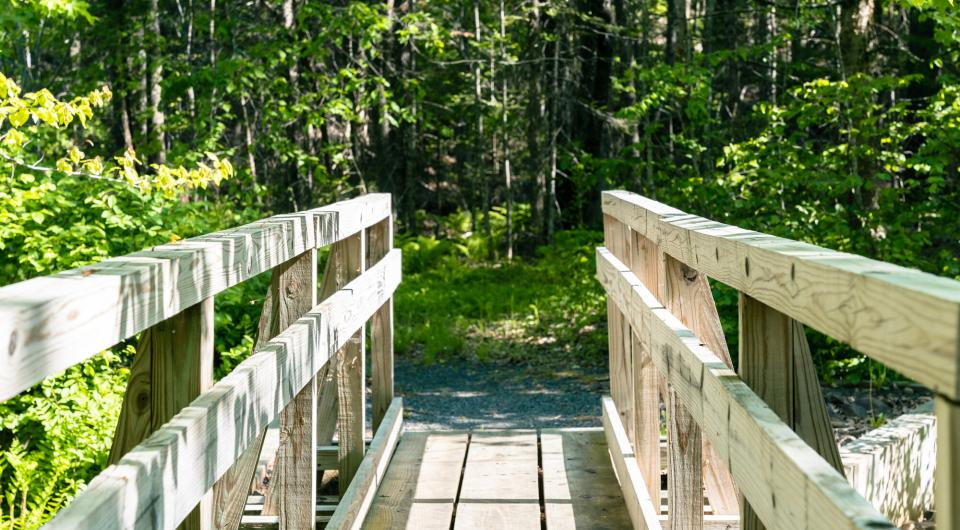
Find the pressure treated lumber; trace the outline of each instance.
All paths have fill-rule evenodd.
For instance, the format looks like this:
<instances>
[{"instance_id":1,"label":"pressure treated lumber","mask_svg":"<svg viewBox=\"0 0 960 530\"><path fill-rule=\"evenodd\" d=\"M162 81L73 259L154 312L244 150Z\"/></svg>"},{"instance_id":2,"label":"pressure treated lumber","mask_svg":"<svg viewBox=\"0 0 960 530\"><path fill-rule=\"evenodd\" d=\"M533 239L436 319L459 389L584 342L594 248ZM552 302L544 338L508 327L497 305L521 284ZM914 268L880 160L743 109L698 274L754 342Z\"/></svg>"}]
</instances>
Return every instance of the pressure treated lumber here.
<instances>
[{"instance_id":1,"label":"pressure treated lumber","mask_svg":"<svg viewBox=\"0 0 960 530\"><path fill-rule=\"evenodd\" d=\"M337 361L336 382L338 398L337 430L339 437L338 485L341 496L345 494L363 459L365 447L364 438L366 425L365 388L366 379L365 366L365 326L361 326L359 330L348 340L336 354ZM343 264L347 272L347 276L362 274L366 266L366 233L362 231L344 241Z\"/></svg>"},{"instance_id":2,"label":"pressure treated lumber","mask_svg":"<svg viewBox=\"0 0 960 530\"><path fill-rule=\"evenodd\" d=\"M377 430L394 396L393 331L393 302L392 297L375 313L370 323L370 335L371 341L370 350L372 375L371 400L372 431ZM368 229L367 254L367 267L371 266L381 259L393 246L393 232L392 217L388 217Z\"/></svg>"},{"instance_id":3,"label":"pressure treated lumber","mask_svg":"<svg viewBox=\"0 0 960 530\"><path fill-rule=\"evenodd\" d=\"M634 429L635 425L633 375L633 349L631 328L620 309L608 301L607 305L608 325L608 342L610 385L611 396L616 404L629 439L633 441L635 437ZM631 256L631 241L628 227L611 216L604 216L604 239L610 246L613 253L619 256Z\"/></svg>"},{"instance_id":4,"label":"pressure treated lumber","mask_svg":"<svg viewBox=\"0 0 960 530\"><path fill-rule=\"evenodd\" d=\"M876 529L893 527L877 510L852 489L840 473L804 442L731 370L653 296L628 269L604 247L597 250L597 276L611 298L622 308L643 340L649 341L654 360L705 435L724 458L740 490L766 526L785 529L848 528Z\"/></svg>"},{"instance_id":5,"label":"pressure treated lumber","mask_svg":"<svg viewBox=\"0 0 960 530\"><path fill-rule=\"evenodd\" d=\"M407 432L402 435L400 442L362 528L372 530L449 530L468 444L468 434L455 432Z\"/></svg>"},{"instance_id":6,"label":"pressure treated lumber","mask_svg":"<svg viewBox=\"0 0 960 530\"><path fill-rule=\"evenodd\" d=\"M131 449L144 440L213 384L214 318L214 299L209 298L155 325L143 332L138 343L137 354L131 367L131 373L108 462L112 464L117 462ZM204 496L199 505L180 525L181 529L209 529L212 521L210 494Z\"/></svg>"},{"instance_id":7,"label":"pressure treated lumber","mask_svg":"<svg viewBox=\"0 0 960 530\"><path fill-rule=\"evenodd\" d=\"M625 504L634 529L643 530L660 530L661 526L658 515L659 494L656 499L651 496L632 449L614 402L611 398L605 396L602 400L602 416L605 436L612 464L617 474ZM657 475L659 479L659 469Z\"/></svg>"},{"instance_id":8,"label":"pressure treated lumber","mask_svg":"<svg viewBox=\"0 0 960 530\"><path fill-rule=\"evenodd\" d=\"M102 473L47 526L52 529L85 527L108 530L123 528L170 528L184 519L200 498L307 383L327 360L393 293L400 280L400 251L394 250L376 266L316 307L245 361L122 459Z\"/></svg>"},{"instance_id":9,"label":"pressure treated lumber","mask_svg":"<svg viewBox=\"0 0 960 530\"><path fill-rule=\"evenodd\" d=\"M691 215L630 192L603 192L603 211L658 244L662 251L708 275L801 322L851 346L895 370L954 400L960 399L960 282L873 260L743 229Z\"/></svg>"},{"instance_id":10,"label":"pressure treated lumber","mask_svg":"<svg viewBox=\"0 0 960 530\"><path fill-rule=\"evenodd\" d=\"M312 378L282 410L279 420L280 435L277 455L264 508L264 515L279 515L279 530L304 530L314 528L315 523L316 475L316 378ZM276 268L271 283L271 293L274 299L277 327L283 329L317 304L317 273L316 250L312 249L301 256Z\"/></svg>"},{"instance_id":11,"label":"pressure treated lumber","mask_svg":"<svg viewBox=\"0 0 960 530\"><path fill-rule=\"evenodd\" d=\"M543 476L543 501L547 528L551 530L568 530L606 528L615 529L628 528L632 525L608 453L603 428L585 428L581 429L543 429L540 434L540 448Z\"/></svg>"},{"instance_id":12,"label":"pressure treated lumber","mask_svg":"<svg viewBox=\"0 0 960 530\"><path fill-rule=\"evenodd\" d=\"M270 283L264 301L259 320L255 351L274 338L304 314L316 305L316 250L311 249L272 269ZM213 487L214 528L218 530L237 530L248 490L260 460L266 432L263 432L245 451ZM282 422L282 417L289 414L286 410L281 415L281 425L273 427L282 430L286 424L288 431L279 435L278 448L283 445L284 434L289 435L289 423L297 417L296 410L302 410L306 397L301 394L293 402L292 417ZM267 496L267 515L276 515L275 509ZM274 461L274 479L277 474L275 453L270 453L268 460ZM278 481L272 480L269 487L275 488ZM285 460L291 456L289 450L284 453ZM288 461L287 466L297 464ZM301 412L309 414L309 409Z\"/></svg>"},{"instance_id":13,"label":"pressure treated lumber","mask_svg":"<svg viewBox=\"0 0 960 530\"><path fill-rule=\"evenodd\" d=\"M843 473L843 468L810 350L802 324L778 311L742 293L739 300L739 376L805 443L816 451L838 472ZM742 503L741 528L745 530L764 528L747 503Z\"/></svg>"},{"instance_id":14,"label":"pressure treated lumber","mask_svg":"<svg viewBox=\"0 0 960 530\"><path fill-rule=\"evenodd\" d=\"M327 530L337 530L358 529L368 513L376 493L390 464L399 439L403 421L403 412L402 399L395 398L384 417L380 427L375 433L369 448L354 477L327 525Z\"/></svg>"},{"instance_id":15,"label":"pressure treated lumber","mask_svg":"<svg viewBox=\"0 0 960 530\"><path fill-rule=\"evenodd\" d=\"M936 510L936 529L956 530L960 529L960 460L957 449L960 445L960 405L941 396L935 396L934 409L937 421L937 448L934 493L934 498Z\"/></svg>"},{"instance_id":16,"label":"pressure treated lumber","mask_svg":"<svg viewBox=\"0 0 960 530\"><path fill-rule=\"evenodd\" d=\"M177 242L52 275L33 279L0 288L0 401L6 400L45 378L84 360L232 286L268 270L310 249L329 244L378 222L390 214L390 195L371 194L322 208L277 216L239 227Z\"/></svg>"},{"instance_id":17,"label":"pressure treated lumber","mask_svg":"<svg viewBox=\"0 0 960 530\"><path fill-rule=\"evenodd\" d=\"M647 491L658 498L661 487L660 422L660 390L662 377L658 372L649 350L649 345L640 340L636 333L631 333L631 343L633 364L634 432L633 446L636 450L636 460L646 484ZM631 242L628 266L644 283L661 296L665 288L664 281L664 261L660 252L652 242L635 231L631 231ZM654 504L655 511L660 512L659 502Z\"/></svg>"},{"instance_id":18,"label":"pressure treated lumber","mask_svg":"<svg viewBox=\"0 0 960 530\"><path fill-rule=\"evenodd\" d=\"M926 410L915 410L892 419L883 425L844 445L840 450L840 455L848 481L860 493L895 524L902 527L910 521L920 520L924 513L934 508L934 471L936 467L936 435L937 427L931 399Z\"/></svg>"},{"instance_id":19,"label":"pressure treated lumber","mask_svg":"<svg viewBox=\"0 0 960 530\"><path fill-rule=\"evenodd\" d=\"M474 432L471 438L454 525L454 530L486 530L491 528L512 529L539 528L540 518L537 455L537 435L535 431Z\"/></svg>"}]
</instances>

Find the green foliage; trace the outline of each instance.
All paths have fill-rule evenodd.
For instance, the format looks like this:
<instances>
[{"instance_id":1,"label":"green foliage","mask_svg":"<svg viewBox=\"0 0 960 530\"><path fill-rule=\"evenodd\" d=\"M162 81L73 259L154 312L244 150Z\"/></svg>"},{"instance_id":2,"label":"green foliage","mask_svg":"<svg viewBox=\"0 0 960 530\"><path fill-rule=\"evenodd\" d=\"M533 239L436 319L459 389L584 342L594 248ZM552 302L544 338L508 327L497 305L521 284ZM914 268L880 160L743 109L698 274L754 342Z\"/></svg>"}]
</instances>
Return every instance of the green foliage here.
<instances>
[{"instance_id":1,"label":"green foliage","mask_svg":"<svg viewBox=\"0 0 960 530\"><path fill-rule=\"evenodd\" d=\"M471 246L484 256L483 244L472 244L479 236L470 234L456 241L425 236L403 237L405 277L396 295L396 350L399 355L413 355L425 362L441 361L456 356L513 362L536 362L549 366L570 365L597 366L605 361L606 338L603 295L594 278L594 249L602 239L602 234L590 231L564 231L556 233L556 244L538 248L535 258L495 263L485 262L470 254Z\"/></svg>"}]
</instances>

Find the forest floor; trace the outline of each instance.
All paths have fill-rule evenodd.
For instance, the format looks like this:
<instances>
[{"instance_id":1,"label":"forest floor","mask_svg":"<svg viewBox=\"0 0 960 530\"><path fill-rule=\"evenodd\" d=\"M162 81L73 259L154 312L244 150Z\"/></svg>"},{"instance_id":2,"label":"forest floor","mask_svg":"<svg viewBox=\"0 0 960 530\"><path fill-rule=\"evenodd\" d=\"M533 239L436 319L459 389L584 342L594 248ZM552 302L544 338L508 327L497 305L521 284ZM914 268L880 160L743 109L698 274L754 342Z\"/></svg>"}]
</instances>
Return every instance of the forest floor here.
<instances>
[{"instance_id":1,"label":"forest floor","mask_svg":"<svg viewBox=\"0 0 960 530\"><path fill-rule=\"evenodd\" d=\"M458 359L426 364L408 357L397 357L395 371L396 393L404 398L405 428L416 431L437 430L535 428L601 426L600 397L609 393L609 378L604 368L581 369L575 372L559 370L549 361L540 365ZM844 445L899 415L909 413L930 400L930 393L921 387L893 383L878 389L859 386L826 387L822 389L837 442Z\"/></svg>"}]
</instances>

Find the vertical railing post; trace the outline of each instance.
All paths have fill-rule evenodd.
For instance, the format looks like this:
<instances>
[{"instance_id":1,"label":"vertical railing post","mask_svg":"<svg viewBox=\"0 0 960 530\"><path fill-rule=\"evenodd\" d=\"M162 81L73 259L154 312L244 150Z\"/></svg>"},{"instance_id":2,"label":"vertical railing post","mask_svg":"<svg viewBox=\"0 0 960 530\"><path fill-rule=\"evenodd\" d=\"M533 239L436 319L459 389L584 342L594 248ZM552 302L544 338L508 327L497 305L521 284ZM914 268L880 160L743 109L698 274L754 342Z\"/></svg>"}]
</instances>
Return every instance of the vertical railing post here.
<instances>
[{"instance_id":1,"label":"vertical railing post","mask_svg":"<svg viewBox=\"0 0 960 530\"><path fill-rule=\"evenodd\" d=\"M607 298L610 384L611 396L616 406L629 439L633 442L635 438L634 428L635 424L633 410L634 405L633 388L632 331L623 314L613 301ZM604 214L604 238L606 247L622 261L626 261L630 246L629 228L613 217Z\"/></svg>"},{"instance_id":2,"label":"vertical railing post","mask_svg":"<svg viewBox=\"0 0 960 530\"><path fill-rule=\"evenodd\" d=\"M336 374L338 402L337 428L339 435L338 455L339 467L338 479L340 495L345 493L363 458L365 446L364 442L365 424L365 357L364 352L365 326L350 338L337 354L337 369ZM356 234L345 239L344 265L349 274L353 277L359 276L365 269L365 258L366 232L362 230Z\"/></svg>"},{"instance_id":3,"label":"vertical railing post","mask_svg":"<svg viewBox=\"0 0 960 530\"><path fill-rule=\"evenodd\" d=\"M936 443L937 448L934 489L934 503L936 511L936 529L956 530L960 529L960 459L957 454L957 448L960 443L960 405L940 395L935 395L935 406L937 438Z\"/></svg>"},{"instance_id":4,"label":"vertical railing post","mask_svg":"<svg viewBox=\"0 0 960 530\"><path fill-rule=\"evenodd\" d=\"M210 297L153 326L142 333L139 340L136 356L131 367L130 377L109 459L110 464L116 463L127 452L145 439L212 385L214 330L214 299ZM211 508L211 496L208 492L193 512L177 528L194 530L209 529L212 517Z\"/></svg>"},{"instance_id":5,"label":"vertical railing post","mask_svg":"<svg viewBox=\"0 0 960 530\"><path fill-rule=\"evenodd\" d=\"M316 378L314 377L286 406L280 414L280 440L268 494L265 499L263 514L279 515L279 530L315 528L316 478ZM315 306L317 302L317 272L316 249L311 249L305 253L276 267L272 276L270 292L272 298L270 331L260 335L275 336Z\"/></svg>"},{"instance_id":6,"label":"vertical railing post","mask_svg":"<svg viewBox=\"0 0 960 530\"><path fill-rule=\"evenodd\" d=\"M661 377L656 367L648 344L638 338L638 330L634 330L631 340L633 355L633 378L635 422L634 429L634 452L647 489L654 501L654 508L659 514L661 505L660 412L660 393ZM624 262L637 276L647 289L659 299L662 281L663 265L657 248L650 240L637 232L631 231L630 258ZM639 337L647 337L647 330L639 330Z\"/></svg>"},{"instance_id":7,"label":"vertical railing post","mask_svg":"<svg viewBox=\"0 0 960 530\"><path fill-rule=\"evenodd\" d=\"M733 367L731 358L710 286L706 276L671 256L667 255L663 257L665 284L663 299L665 306L729 367ZM708 442L701 437L701 465L702 481L705 492L710 501L713 514L735 515L739 510L736 486L722 459ZM700 427L696 425L692 428L699 431Z\"/></svg>"},{"instance_id":8,"label":"vertical railing post","mask_svg":"<svg viewBox=\"0 0 960 530\"><path fill-rule=\"evenodd\" d=\"M739 376L768 406L810 446L843 475L843 468L816 373L810 349L801 323L766 305L740 292L739 311ZM748 503L741 500L741 529L757 530L765 528Z\"/></svg>"},{"instance_id":9,"label":"vertical railing post","mask_svg":"<svg viewBox=\"0 0 960 530\"><path fill-rule=\"evenodd\" d=\"M315 378L287 406L281 413L281 430L286 429L277 457L269 488L266 492L263 513L276 515L280 512L290 511L280 518L280 528L313 528L315 493L315 478L301 471L311 465L306 459L315 457L315 448L311 457L307 455L310 445L315 446L315 440L304 431L312 429L315 415L315 401L307 397L307 389L316 386ZM254 351L283 331L317 304L316 248L310 249L273 268L269 287L262 305ZM218 530L236 530L239 526L266 435L265 429L247 448L213 487L213 529ZM306 226L294 226L292 232L303 231L308 234L313 230L313 219L309 219ZM307 522L303 509L309 502L311 519ZM308 489L301 496L295 492L299 490Z\"/></svg>"},{"instance_id":10,"label":"vertical railing post","mask_svg":"<svg viewBox=\"0 0 960 530\"><path fill-rule=\"evenodd\" d=\"M393 301L391 297L372 317L370 335L371 340L372 400L371 406L372 414L372 431L376 432L394 396L393 369ZM393 233L392 216L388 215L384 220L368 228L367 267L369 268L385 256L393 248Z\"/></svg>"}]
</instances>

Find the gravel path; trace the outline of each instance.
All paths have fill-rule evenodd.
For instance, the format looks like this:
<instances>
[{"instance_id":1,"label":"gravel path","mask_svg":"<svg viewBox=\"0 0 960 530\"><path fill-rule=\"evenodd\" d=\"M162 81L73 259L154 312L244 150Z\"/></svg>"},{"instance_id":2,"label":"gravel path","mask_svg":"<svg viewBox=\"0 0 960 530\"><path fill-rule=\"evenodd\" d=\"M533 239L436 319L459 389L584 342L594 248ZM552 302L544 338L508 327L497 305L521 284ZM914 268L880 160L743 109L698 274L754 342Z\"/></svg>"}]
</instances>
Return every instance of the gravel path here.
<instances>
[{"instance_id":1,"label":"gravel path","mask_svg":"<svg viewBox=\"0 0 960 530\"><path fill-rule=\"evenodd\" d=\"M405 430L431 430L530 428L600 426L600 396L607 392L608 383L603 372L554 373L535 367L473 362L459 360L425 365L397 356L395 370L396 393L404 398Z\"/></svg>"}]
</instances>

